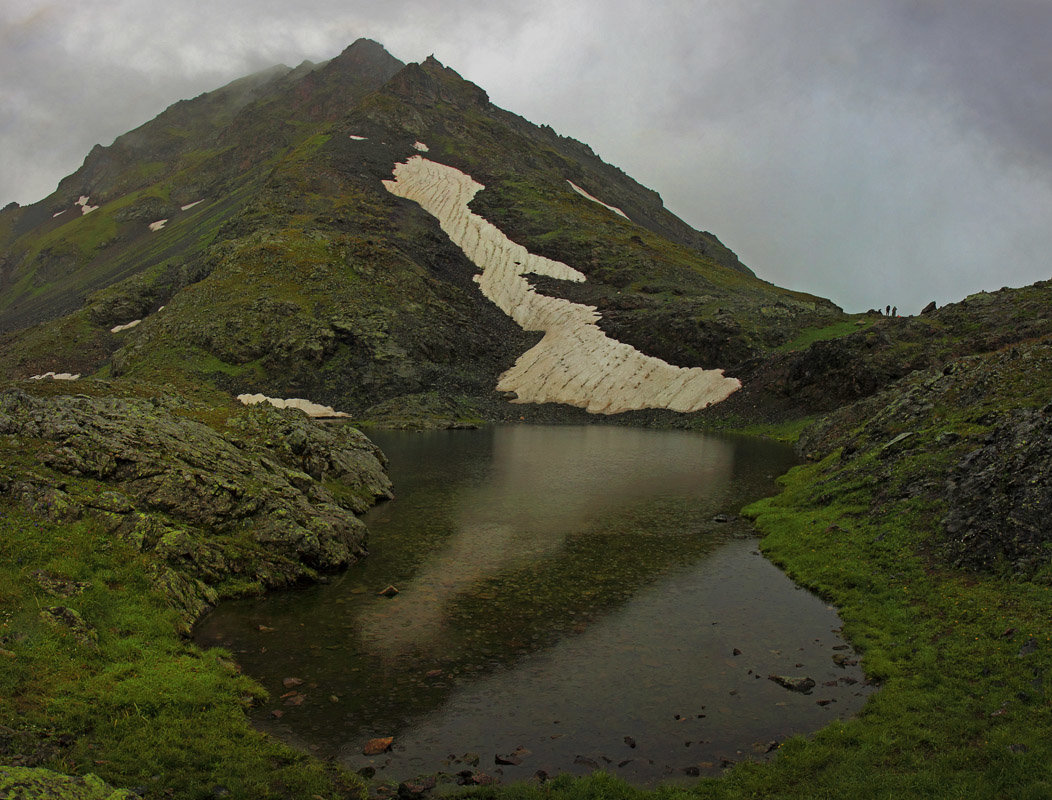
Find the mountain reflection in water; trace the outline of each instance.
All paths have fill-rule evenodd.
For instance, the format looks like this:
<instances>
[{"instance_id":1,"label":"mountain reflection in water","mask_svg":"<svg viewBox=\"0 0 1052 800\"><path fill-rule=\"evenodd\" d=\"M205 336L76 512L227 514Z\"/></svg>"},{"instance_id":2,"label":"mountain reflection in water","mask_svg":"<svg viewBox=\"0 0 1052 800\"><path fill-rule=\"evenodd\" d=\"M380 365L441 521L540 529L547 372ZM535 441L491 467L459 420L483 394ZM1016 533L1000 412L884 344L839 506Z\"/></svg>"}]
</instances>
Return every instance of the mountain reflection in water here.
<instances>
[{"instance_id":1,"label":"mountain reflection in water","mask_svg":"<svg viewBox=\"0 0 1052 800\"><path fill-rule=\"evenodd\" d=\"M328 585L222 605L196 631L200 644L226 646L273 697L253 713L256 725L292 743L356 768L371 766L382 779L402 780L419 774L480 769L508 780L529 778L537 771L583 773L600 766L642 785L716 771L724 760L763 756L772 743L858 711L868 692L857 665L838 666L831 657L844 654L835 611L796 586L758 553L748 524L713 520L774 489L773 478L794 463L789 448L757 440L607 426L554 427L504 426L474 431L372 434L390 459L397 498L369 512L370 556ZM767 678L770 674L809 676L818 685L811 695L791 692ZM362 754L366 740L393 735L393 749L376 757ZM495 756L518 753L521 764L495 764ZM400 590L394 598L377 595L388 584ZM292 676L304 682L291 689L282 681Z\"/></svg>"},{"instance_id":2,"label":"mountain reflection in water","mask_svg":"<svg viewBox=\"0 0 1052 800\"><path fill-rule=\"evenodd\" d=\"M399 585L399 603L381 601L368 604L358 616L361 635L376 651L394 655L428 647L445 636L446 605L461 592L502 573L533 566L564 551L568 536L576 535L592 521L605 519L620 509L654 496L688 494L700 487L713 497L725 488L733 467L733 447L725 441L695 437L655 435L649 431L594 426L576 429L571 437L561 428L533 428L521 427L496 428L493 435L489 478L484 484L461 487L453 503L456 511L451 537L408 582Z\"/></svg>"}]
</instances>

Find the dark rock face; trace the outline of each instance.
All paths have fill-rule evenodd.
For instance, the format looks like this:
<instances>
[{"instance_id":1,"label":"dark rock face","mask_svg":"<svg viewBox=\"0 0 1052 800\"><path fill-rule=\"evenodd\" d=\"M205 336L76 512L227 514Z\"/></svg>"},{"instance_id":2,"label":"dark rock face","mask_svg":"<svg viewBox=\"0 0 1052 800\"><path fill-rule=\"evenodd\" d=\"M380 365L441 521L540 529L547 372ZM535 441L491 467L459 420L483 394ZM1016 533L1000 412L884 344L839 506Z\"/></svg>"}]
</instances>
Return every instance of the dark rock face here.
<instances>
[{"instance_id":1,"label":"dark rock face","mask_svg":"<svg viewBox=\"0 0 1052 800\"><path fill-rule=\"evenodd\" d=\"M982 568L1006 562L1016 571L1028 572L1036 565L1047 561L1052 543L1052 526L1048 523L1052 510L1052 416L1037 410L1021 410L1014 413L990 435L985 445L969 453L956 464L949 477L947 491L950 510L943 521L952 556L959 564Z\"/></svg>"},{"instance_id":2,"label":"dark rock face","mask_svg":"<svg viewBox=\"0 0 1052 800\"><path fill-rule=\"evenodd\" d=\"M941 513L942 530L930 551L954 566L1026 577L1047 566L1052 558L1052 529L1047 522L1052 508L1052 403L1048 402L1047 387L1052 379L1052 337L1047 336L999 350L950 360L937 369L916 372L879 393L824 416L803 432L796 445L800 454L817 461L839 451L834 467L854 472L854 479L877 483L875 505L880 507L906 497L920 497L947 510Z\"/></svg>"},{"instance_id":3,"label":"dark rock face","mask_svg":"<svg viewBox=\"0 0 1052 800\"><path fill-rule=\"evenodd\" d=\"M74 520L89 516L157 558L155 580L189 620L197 616L229 579L248 580L262 587L281 586L313 575L315 571L346 567L364 554L365 527L354 515L391 492L381 453L364 435L347 425L322 425L293 410L278 411L267 405L233 410L220 431L203 421L210 409L180 398L36 397L14 389L0 394L0 431L11 448L21 442L37 466L0 476L0 492L54 519Z\"/></svg>"}]
</instances>

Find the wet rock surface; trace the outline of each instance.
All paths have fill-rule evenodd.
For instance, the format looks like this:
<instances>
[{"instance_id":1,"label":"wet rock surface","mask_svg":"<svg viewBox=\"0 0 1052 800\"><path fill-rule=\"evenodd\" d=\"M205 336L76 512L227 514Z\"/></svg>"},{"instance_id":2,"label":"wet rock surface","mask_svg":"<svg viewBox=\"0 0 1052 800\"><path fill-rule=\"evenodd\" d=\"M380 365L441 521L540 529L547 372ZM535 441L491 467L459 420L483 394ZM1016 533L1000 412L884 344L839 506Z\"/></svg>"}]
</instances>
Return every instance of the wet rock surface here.
<instances>
[{"instance_id":1,"label":"wet rock surface","mask_svg":"<svg viewBox=\"0 0 1052 800\"><path fill-rule=\"evenodd\" d=\"M992 432L983 446L966 454L952 469L946 486L950 510L943 522L952 555L958 563L980 566L1006 562L1016 571L1029 572L1047 560L1052 534L1049 517L1052 512L1052 416L1039 410L1021 410L1012 414Z\"/></svg>"}]
</instances>

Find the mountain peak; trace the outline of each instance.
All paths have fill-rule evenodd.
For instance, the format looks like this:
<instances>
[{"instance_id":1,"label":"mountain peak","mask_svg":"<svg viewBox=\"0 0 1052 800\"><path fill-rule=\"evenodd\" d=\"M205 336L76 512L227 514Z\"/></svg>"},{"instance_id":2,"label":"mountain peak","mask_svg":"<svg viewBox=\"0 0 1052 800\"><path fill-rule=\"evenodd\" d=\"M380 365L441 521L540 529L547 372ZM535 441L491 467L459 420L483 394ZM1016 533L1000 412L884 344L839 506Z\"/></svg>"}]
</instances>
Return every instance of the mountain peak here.
<instances>
[{"instance_id":1,"label":"mountain peak","mask_svg":"<svg viewBox=\"0 0 1052 800\"><path fill-rule=\"evenodd\" d=\"M340 55L333 59L331 63L345 64L356 68L367 67L388 67L393 63L397 63L400 67L403 63L391 55L381 43L370 39L361 38L354 41L346 46Z\"/></svg>"},{"instance_id":2,"label":"mountain peak","mask_svg":"<svg viewBox=\"0 0 1052 800\"><path fill-rule=\"evenodd\" d=\"M392 92L410 101L426 101L441 100L459 108L465 108L473 106L484 108L490 104L488 94L480 87L464 78L454 70L443 65L431 54L420 64L409 64L397 74L387 86Z\"/></svg>"}]
</instances>

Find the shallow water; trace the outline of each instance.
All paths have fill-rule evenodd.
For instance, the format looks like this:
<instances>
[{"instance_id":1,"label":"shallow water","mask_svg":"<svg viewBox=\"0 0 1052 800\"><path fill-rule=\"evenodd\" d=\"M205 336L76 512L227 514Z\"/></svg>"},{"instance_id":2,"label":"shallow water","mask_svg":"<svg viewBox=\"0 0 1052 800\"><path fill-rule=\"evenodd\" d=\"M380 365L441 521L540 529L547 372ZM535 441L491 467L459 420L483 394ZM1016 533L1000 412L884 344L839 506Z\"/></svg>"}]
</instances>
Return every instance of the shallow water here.
<instances>
[{"instance_id":1,"label":"shallow water","mask_svg":"<svg viewBox=\"0 0 1052 800\"><path fill-rule=\"evenodd\" d=\"M226 647L273 695L252 714L259 728L353 768L375 767L378 778L401 780L420 774L477 768L509 780L603 767L640 785L710 773L731 760L762 757L774 743L857 712L869 691L857 666L838 667L831 657L846 653L835 611L795 585L758 554L750 527L740 520L715 521L716 514L731 516L749 500L775 491L773 478L793 464L789 448L756 440L605 426L558 427L508 426L472 431L371 434L388 455L398 498L369 512L370 557L327 585L225 604L197 626L198 643ZM817 685L810 695L791 692L767 678L772 674L811 677ZM368 739L394 736L393 748L378 756L362 755ZM495 757L515 753L522 764L496 764ZM400 591L392 598L377 594L390 584Z\"/></svg>"}]
</instances>

